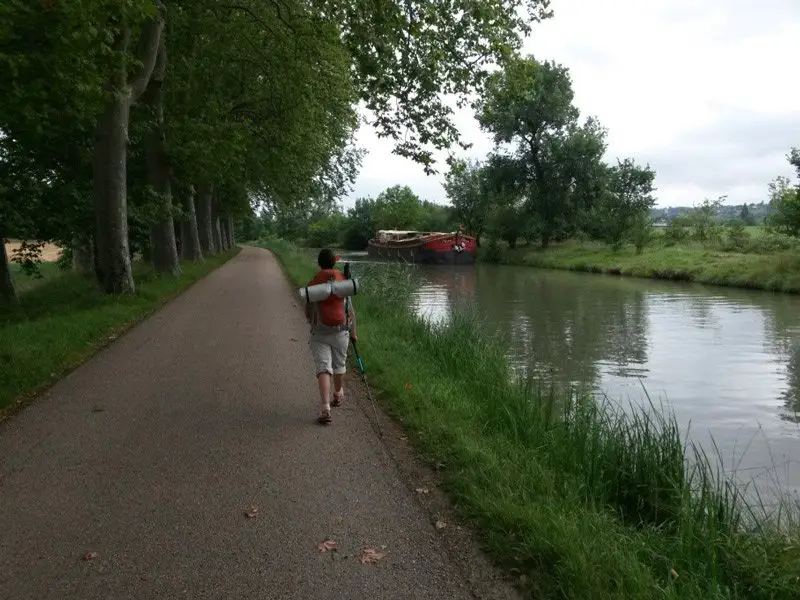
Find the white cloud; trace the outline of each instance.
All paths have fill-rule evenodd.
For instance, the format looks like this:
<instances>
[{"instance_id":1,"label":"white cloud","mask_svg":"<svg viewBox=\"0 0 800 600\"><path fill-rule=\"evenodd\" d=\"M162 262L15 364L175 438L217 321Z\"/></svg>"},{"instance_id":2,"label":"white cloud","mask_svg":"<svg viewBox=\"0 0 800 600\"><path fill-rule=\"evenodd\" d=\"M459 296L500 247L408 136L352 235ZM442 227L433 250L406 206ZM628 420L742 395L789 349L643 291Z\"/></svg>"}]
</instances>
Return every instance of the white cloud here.
<instances>
[{"instance_id":1,"label":"white cloud","mask_svg":"<svg viewBox=\"0 0 800 600\"><path fill-rule=\"evenodd\" d=\"M584 115L596 115L609 130L608 158L632 156L656 169L659 205L691 204L726 193L731 203L765 200L767 183L777 175L792 175L785 158L790 146L800 144L800 82L796 76L796 57L800 56L800 3L796 0L618 0L602 3L595 0L553 0L554 18L536 27L524 50L540 59L554 60L570 67L578 106ZM438 202L448 202L442 186L443 175L426 176L420 166L391 154L392 142L379 139L370 128L359 131L359 143L369 151L348 206L359 196L376 195L391 184L407 184L422 197ZM469 108L456 114L464 138L475 145L467 154L482 158L491 147L490 138L481 132Z\"/></svg>"}]
</instances>

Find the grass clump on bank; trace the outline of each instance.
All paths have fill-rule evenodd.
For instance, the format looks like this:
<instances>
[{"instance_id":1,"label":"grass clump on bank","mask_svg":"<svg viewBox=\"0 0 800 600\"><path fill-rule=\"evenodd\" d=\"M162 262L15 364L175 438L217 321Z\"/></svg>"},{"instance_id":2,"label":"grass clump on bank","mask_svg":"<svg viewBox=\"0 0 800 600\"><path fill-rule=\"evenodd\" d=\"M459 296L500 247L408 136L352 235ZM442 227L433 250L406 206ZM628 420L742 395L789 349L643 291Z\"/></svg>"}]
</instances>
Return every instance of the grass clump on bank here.
<instances>
[{"instance_id":1,"label":"grass clump on bank","mask_svg":"<svg viewBox=\"0 0 800 600\"><path fill-rule=\"evenodd\" d=\"M800 293L800 252L793 250L778 250L767 253L725 251L697 244L666 245L663 241L655 241L638 255L633 247L626 247L616 250L598 242L569 241L544 250L528 247L519 247L512 250L503 245L495 244L482 250L481 257L490 262L546 268L693 282L783 292Z\"/></svg>"},{"instance_id":2,"label":"grass clump on bank","mask_svg":"<svg viewBox=\"0 0 800 600\"><path fill-rule=\"evenodd\" d=\"M402 422L424 458L441 465L447 489L463 517L477 530L487 550L499 564L519 575L524 588L535 598L603 599L675 598L686 599L790 599L800 595L800 542L796 523L782 522L745 505L739 489L726 483L701 453L693 453L690 462L674 418L652 408L624 412L584 397L572 397L532 383L514 383L501 341L489 338L474 317L457 314L449 324L434 326L415 318L407 307L408 292L402 270L384 267L366 273L361 266L362 292L354 299L359 317L359 338L371 380L383 393L383 405ZM277 253L294 282L306 281L314 270L314 256L276 239L262 243Z\"/></svg>"},{"instance_id":3,"label":"grass clump on bank","mask_svg":"<svg viewBox=\"0 0 800 600\"><path fill-rule=\"evenodd\" d=\"M0 310L0 414L16 400L25 398L61 377L65 372L84 361L106 343L111 336L115 336L218 267L238 253L238 248L227 253L216 255L198 263L183 262L181 277L157 276L148 266L140 263L133 265L138 288L135 295L118 297L103 295L93 279L68 272L57 272L55 265L43 265L43 279L30 279L17 271L16 278L20 295L19 304Z\"/></svg>"}]
</instances>

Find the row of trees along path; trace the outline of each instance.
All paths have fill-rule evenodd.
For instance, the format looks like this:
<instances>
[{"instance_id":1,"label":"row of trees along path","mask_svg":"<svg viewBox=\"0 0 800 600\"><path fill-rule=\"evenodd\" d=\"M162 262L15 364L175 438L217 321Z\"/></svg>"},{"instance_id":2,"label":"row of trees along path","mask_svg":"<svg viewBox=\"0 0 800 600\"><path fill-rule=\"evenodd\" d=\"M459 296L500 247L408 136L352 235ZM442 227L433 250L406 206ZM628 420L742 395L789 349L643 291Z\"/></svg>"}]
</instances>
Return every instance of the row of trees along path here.
<instances>
[{"instance_id":1,"label":"row of trees along path","mask_svg":"<svg viewBox=\"0 0 800 600\"><path fill-rule=\"evenodd\" d=\"M253 200L286 206L310 196L340 196L352 183L362 156L352 143L362 106L379 133L396 140L395 151L433 169L434 153L459 141L448 100L483 90L491 63L502 63L515 54L532 23L551 15L544 0L369 1L219 0L95 0L83 2L9 0L0 6L0 238L49 240L71 249L77 266L93 271L107 293L131 293L136 290L130 262L139 252L160 272L178 273L180 255L191 261L231 245L236 218L249 213ZM0 302L16 299L4 250L0 259ZM35 245L21 258L37 258Z\"/></svg>"}]
</instances>

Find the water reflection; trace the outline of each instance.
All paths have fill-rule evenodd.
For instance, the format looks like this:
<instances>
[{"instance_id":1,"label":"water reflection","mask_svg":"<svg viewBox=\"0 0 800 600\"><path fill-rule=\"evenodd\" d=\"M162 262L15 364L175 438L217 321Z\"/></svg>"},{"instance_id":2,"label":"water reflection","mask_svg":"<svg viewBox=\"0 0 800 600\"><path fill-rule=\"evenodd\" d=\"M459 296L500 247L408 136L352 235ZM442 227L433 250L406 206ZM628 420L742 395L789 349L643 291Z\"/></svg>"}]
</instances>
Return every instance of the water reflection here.
<instances>
[{"instance_id":1,"label":"water reflection","mask_svg":"<svg viewBox=\"0 0 800 600\"><path fill-rule=\"evenodd\" d=\"M797 391L800 390L800 344L795 343L791 349L788 362L786 366L787 376L789 384L783 395L785 405L784 410L781 416L786 420L795 423L800 423L800 393Z\"/></svg>"},{"instance_id":2,"label":"water reflection","mask_svg":"<svg viewBox=\"0 0 800 600\"><path fill-rule=\"evenodd\" d=\"M479 265L471 268L418 269L422 282L415 300L419 312L437 320L446 319L456 307L473 307L492 330L501 333L510 343L510 359L520 376L532 375L562 384L602 391L615 400L643 401L642 385L655 401L663 400L673 408L681 424L692 429L692 438L701 441L713 436L730 469L745 473L767 465L784 465L785 471L778 479L800 489L800 468L791 454L800 455L800 298L748 291L520 268Z\"/></svg>"}]
</instances>

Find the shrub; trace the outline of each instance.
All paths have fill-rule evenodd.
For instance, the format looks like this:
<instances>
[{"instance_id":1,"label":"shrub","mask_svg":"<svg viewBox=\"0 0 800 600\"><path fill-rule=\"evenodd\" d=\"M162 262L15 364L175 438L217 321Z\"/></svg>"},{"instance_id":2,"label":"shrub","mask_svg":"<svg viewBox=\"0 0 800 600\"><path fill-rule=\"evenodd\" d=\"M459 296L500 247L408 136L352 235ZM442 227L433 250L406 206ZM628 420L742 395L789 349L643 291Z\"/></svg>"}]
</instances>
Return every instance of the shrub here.
<instances>
[{"instance_id":1,"label":"shrub","mask_svg":"<svg viewBox=\"0 0 800 600\"><path fill-rule=\"evenodd\" d=\"M498 263L502 261L504 252L500 242L492 238L488 243L481 247L480 251L482 255L479 259L492 263Z\"/></svg>"},{"instance_id":2,"label":"shrub","mask_svg":"<svg viewBox=\"0 0 800 600\"><path fill-rule=\"evenodd\" d=\"M664 235L665 245L669 246L673 246L688 239L690 232L688 227L680 220L676 219L671 221L664 231Z\"/></svg>"},{"instance_id":3,"label":"shrub","mask_svg":"<svg viewBox=\"0 0 800 600\"><path fill-rule=\"evenodd\" d=\"M730 222L725 228L721 247L725 251L746 251L750 244L751 240L746 231L744 222L736 220Z\"/></svg>"}]
</instances>

